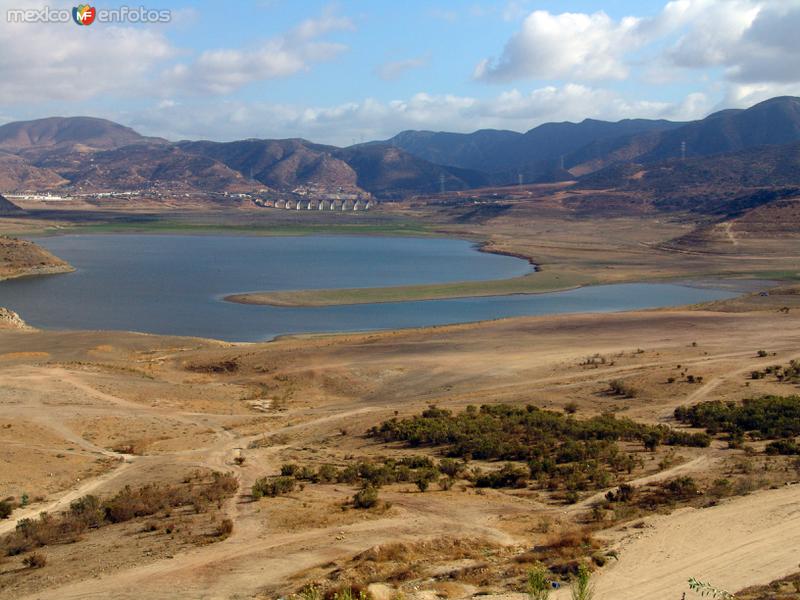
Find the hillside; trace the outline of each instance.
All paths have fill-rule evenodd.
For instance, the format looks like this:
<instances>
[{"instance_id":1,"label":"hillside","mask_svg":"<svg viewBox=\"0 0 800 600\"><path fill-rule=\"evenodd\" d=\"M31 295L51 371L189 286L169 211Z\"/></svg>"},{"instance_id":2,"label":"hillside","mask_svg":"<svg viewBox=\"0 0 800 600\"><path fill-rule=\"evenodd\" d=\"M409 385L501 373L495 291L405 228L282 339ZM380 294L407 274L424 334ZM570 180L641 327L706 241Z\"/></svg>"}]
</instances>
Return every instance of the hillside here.
<instances>
[{"instance_id":1,"label":"hillside","mask_svg":"<svg viewBox=\"0 0 800 600\"><path fill-rule=\"evenodd\" d=\"M179 142L178 147L185 152L211 157L244 175L279 190L288 191L300 185L308 185L349 190L361 189L381 197L401 197L411 194L439 191L441 174L445 176L446 189L465 189L485 183L485 178L479 173L436 165L413 156L403 150L382 144L367 144L343 149L335 147L316 144L300 139L283 140L247 140L227 143L207 142Z\"/></svg>"},{"instance_id":2,"label":"hillside","mask_svg":"<svg viewBox=\"0 0 800 600\"><path fill-rule=\"evenodd\" d=\"M466 134L424 131L405 131L385 142L398 147L416 156L435 163L490 172L502 172L514 169L527 169L537 171L559 160L560 156L574 152L588 144L638 134L667 130L681 125L665 120L630 119L614 122L587 119L579 123L545 123L524 133L500 130L482 130Z\"/></svg>"},{"instance_id":3,"label":"hillside","mask_svg":"<svg viewBox=\"0 0 800 600\"><path fill-rule=\"evenodd\" d=\"M300 139L274 140L258 140L254 139L224 143L204 141L178 143L178 147L188 153L210 157L224 164L247 177L277 189L290 189L303 184L332 186L346 188L355 188L357 176L350 166L332 155L336 148L314 144Z\"/></svg>"},{"instance_id":4,"label":"hillside","mask_svg":"<svg viewBox=\"0 0 800 600\"><path fill-rule=\"evenodd\" d=\"M800 97L777 97L744 109L733 109L717 112L703 119L664 131L624 136L604 143L596 140L565 158L565 163L572 173L579 176L619 162L634 161L638 163L650 163L681 157L684 142L686 156L690 158L735 152L767 145L782 145L800 140Z\"/></svg>"},{"instance_id":5,"label":"hillside","mask_svg":"<svg viewBox=\"0 0 800 600\"><path fill-rule=\"evenodd\" d=\"M148 189L192 190L221 192L254 189L254 185L239 173L210 158L187 153L174 146L137 144L93 154L92 161L80 163L77 167L66 165L59 171L77 191L98 191Z\"/></svg>"},{"instance_id":6,"label":"hillside","mask_svg":"<svg viewBox=\"0 0 800 600\"><path fill-rule=\"evenodd\" d=\"M0 280L26 276L59 273L73 270L71 266L36 244L30 241L0 236Z\"/></svg>"},{"instance_id":7,"label":"hillside","mask_svg":"<svg viewBox=\"0 0 800 600\"><path fill-rule=\"evenodd\" d=\"M341 148L300 139L250 139L230 142L196 141L169 142L144 136L117 123L88 117L51 118L7 124L0 127L0 191L127 191L133 189L183 190L217 192L252 191L266 187L284 194L303 186L329 192L367 192L390 200L439 192L443 184L446 191L458 191L486 186L515 185L520 178L527 184L580 180L582 189L618 188L645 195L666 194L666 205L671 205L679 187L692 189L684 199L684 208L707 192L715 197L743 190L797 185L797 148L790 145L800 142L800 98L777 97L743 110L725 110L691 123L638 119L609 122L589 119L576 123L546 123L523 133L499 130L482 130L467 134L425 131L405 131L385 142L373 142ZM675 163L685 141L687 161ZM726 157L702 163L704 157Z\"/></svg>"},{"instance_id":8,"label":"hillside","mask_svg":"<svg viewBox=\"0 0 800 600\"><path fill-rule=\"evenodd\" d=\"M736 213L795 193L800 187L800 141L785 145L760 147L715 156L668 160L652 164L624 163L616 164L582 178L577 186L582 189L613 190L633 193L639 198L652 201L656 207L666 210L687 210L706 213Z\"/></svg>"},{"instance_id":9,"label":"hillside","mask_svg":"<svg viewBox=\"0 0 800 600\"><path fill-rule=\"evenodd\" d=\"M780 145L800 140L800 98L790 97L778 97L757 104L745 110L727 110L712 114L706 118L662 134L659 144L652 150L641 157L645 162L679 156L681 143L686 141L686 153L688 157L710 155L737 151L764 145Z\"/></svg>"},{"instance_id":10,"label":"hillside","mask_svg":"<svg viewBox=\"0 0 800 600\"><path fill-rule=\"evenodd\" d=\"M41 190L52 190L64 185L68 181L52 170L35 166L21 157L13 154L0 152L0 190L9 192Z\"/></svg>"},{"instance_id":11,"label":"hillside","mask_svg":"<svg viewBox=\"0 0 800 600\"><path fill-rule=\"evenodd\" d=\"M21 209L1 195L0 196L0 215L9 215L21 212Z\"/></svg>"},{"instance_id":12,"label":"hillside","mask_svg":"<svg viewBox=\"0 0 800 600\"><path fill-rule=\"evenodd\" d=\"M438 165L416 157L398 148L380 144L338 149L335 155L346 162L356 172L358 185L379 197L401 197L411 194L430 193L438 191L442 182L447 190L463 190L487 184L486 176L476 171Z\"/></svg>"},{"instance_id":13,"label":"hillside","mask_svg":"<svg viewBox=\"0 0 800 600\"><path fill-rule=\"evenodd\" d=\"M89 117L51 117L37 120L14 122L0 126L0 149L16 152L27 149L71 145L79 145L95 149L107 149L118 148L126 145L146 142L151 143L165 141L158 138L146 138L132 129L104 119Z\"/></svg>"}]
</instances>

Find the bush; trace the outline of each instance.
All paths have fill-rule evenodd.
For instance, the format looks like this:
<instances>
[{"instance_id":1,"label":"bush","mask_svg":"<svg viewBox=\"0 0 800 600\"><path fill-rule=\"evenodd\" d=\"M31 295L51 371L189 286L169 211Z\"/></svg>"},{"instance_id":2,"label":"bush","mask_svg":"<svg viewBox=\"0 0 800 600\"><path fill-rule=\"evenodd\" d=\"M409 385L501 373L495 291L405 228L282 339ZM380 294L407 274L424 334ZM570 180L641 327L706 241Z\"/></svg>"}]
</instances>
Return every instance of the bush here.
<instances>
[{"instance_id":1,"label":"bush","mask_svg":"<svg viewBox=\"0 0 800 600\"><path fill-rule=\"evenodd\" d=\"M507 462L500 470L481 475L477 478L475 483L476 487L502 488L506 487L519 488L524 487L528 480L529 472L521 467Z\"/></svg>"},{"instance_id":2,"label":"bush","mask_svg":"<svg viewBox=\"0 0 800 600\"><path fill-rule=\"evenodd\" d=\"M324 464L319 467L316 478L318 482L325 483L332 483L337 481L337 472L336 467L330 464Z\"/></svg>"},{"instance_id":3,"label":"bush","mask_svg":"<svg viewBox=\"0 0 800 600\"><path fill-rule=\"evenodd\" d=\"M371 508L377 505L378 501L378 492L374 487L368 486L356 492L353 498L353 503L356 508L365 509Z\"/></svg>"},{"instance_id":4,"label":"bush","mask_svg":"<svg viewBox=\"0 0 800 600\"><path fill-rule=\"evenodd\" d=\"M0 503L0 519L4 519L9 518L13 511L13 505L7 500L2 500Z\"/></svg>"},{"instance_id":5,"label":"bush","mask_svg":"<svg viewBox=\"0 0 800 600\"><path fill-rule=\"evenodd\" d=\"M577 575L571 587L571 594L572 600L591 600L594 596L594 587L591 581L591 573L586 565L580 565Z\"/></svg>"},{"instance_id":6,"label":"bush","mask_svg":"<svg viewBox=\"0 0 800 600\"><path fill-rule=\"evenodd\" d=\"M221 521L216 530L216 535L219 537L226 537L230 535L233 531L234 525L233 521L229 518L226 518Z\"/></svg>"},{"instance_id":7,"label":"bush","mask_svg":"<svg viewBox=\"0 0 800 600\"><path fill-rule=\"evenodd\" d=\"M772 455L800 455L800 445L792 439L785 439L771 442L766 447L766 453Z\"/></svg>"},{"instance_id":8,"label":"bush","mask_svg":"<svg viewBox=\"0 0 800 600\"><path fill-rule=\"evenodd\" d=\"M446 446L445 452L451 458L440 461L439 470L451 476L463 470L464 466L453 458L485 460L526 461L530 471L528 476L556 489L571 477L580 489L608 487L616 473L631 472L637 464L636 458L621 451L616 441L658 442L669 445L709 446L709 435L672 430L666 426L651 426L606 414L582 420L568 416L561 412L543 410L533 406L515 407L500 404L468 409L459 414L432 407L415 417L389 420L370 430L369 434L386 442L403 441L409 446ZM506 471L480 475L481 487L520 486L527 478L520 472Z\"/></svg>"},{"instance_id":9,"label":"bush","mask_svg":"<svg viewBox=\"0 0 800 600\"><path fill-rule=\"evenodd\" d=\"M45 555L37 552L34 552L29 555L23 559L23 565L29 568L34 569L41 568L45 566L47 562Z\"/></svg>"},{"instance_id":10,"label":"bush","mask_svg":"<svg viewBox=\"0 0 800 600\"><path fill-rule=\"evenodd\" d=\"M548 600L551 589L551 585L547 577L547 572L541 568L533 569L528 572L527 589L526 590L530 600Z\"/></svg>"},{"instance_id":11,"label":"bush","mask_svg":"<svg viewBox=\"0 0 800 600\"><path fill-rule=\"evenodd\" d=\"M765 439L791 438L800 434L800 396L783 397L771 395L755 399L745 400L741 403L716 401L703 402L689 407L680 407L675 410L675 418L694 427L703 427L712 435L722 432L737 435L748 433L753 437Z\"/></svg>"},{"instance_id":12,"label":"bush","mask_svg":"<svg viewBox=\"0 0 800 600\"><path fill-rule=\"evenodd\" d=\"M149 484L138 488L125 487L114 496L104 501L95 496L87 495L72 502L68 510L56 515L41 513L37 519L22 519L17 523L15 531L2 538L2 548L7 555L17 555L37 547L59 543L75 542L88 529L126 521L139 517L152 515L173 507L207 505L214 503L221 504L223 499L233 495L238 487L238 482L231 474L214 472L210 482L194 478L187 479L186 485Z\"/></svg>"},{"instance_id":13,"label":"bush","mask_svg":"<svg viewBox=\"0 0 800 600\"><path fill-rule=\"evenodd\" d=\"M637 390L628 383L622 380L616 379L609 382L609 390L611 394L623 396L627 398L633 398L637 396Z\"/></svg>"},{"instance_id":14,"label":"bush","mask_svg":"<svg viewBox=\"0 0 800 600\"><path fill-rule=\"evenodd\" d=\"M295 478L288 476L283 475L272 478L267 477L258 479L253 485L251 492L254 499L259 499L265 496L274 497L292 492L295 487Z\"/></svg>"}]
</instances>

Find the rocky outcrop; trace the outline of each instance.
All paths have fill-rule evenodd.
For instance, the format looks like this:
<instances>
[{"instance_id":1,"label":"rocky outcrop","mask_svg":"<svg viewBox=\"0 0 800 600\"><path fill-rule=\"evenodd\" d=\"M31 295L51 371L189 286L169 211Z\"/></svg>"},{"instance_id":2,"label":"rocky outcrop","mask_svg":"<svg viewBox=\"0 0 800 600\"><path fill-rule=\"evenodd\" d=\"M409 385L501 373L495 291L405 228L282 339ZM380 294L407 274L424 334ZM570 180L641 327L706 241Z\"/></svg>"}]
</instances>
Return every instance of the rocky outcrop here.
<instances>
[{"instance_id":1,"label":"rocky outcrop","mask_svg":"<svg viewBox=\"0 0 800 600\"><path fill-rule=\"evenodd\" d=\"M20 316L15 312L9 309L0 306L0 328L13 329L31 329Z\"/></svg>"},{"instance_id":2,"label":"rocky outcrop","mask_svg":"<svg viewBox=\"0 0 800 600\"><path fill-rule=\"evenodd\" d=\"M0 236L0 280L26 276L52 274L69 272L74 270L72 266L30 241Z\"/></svg>"}]
</instances>

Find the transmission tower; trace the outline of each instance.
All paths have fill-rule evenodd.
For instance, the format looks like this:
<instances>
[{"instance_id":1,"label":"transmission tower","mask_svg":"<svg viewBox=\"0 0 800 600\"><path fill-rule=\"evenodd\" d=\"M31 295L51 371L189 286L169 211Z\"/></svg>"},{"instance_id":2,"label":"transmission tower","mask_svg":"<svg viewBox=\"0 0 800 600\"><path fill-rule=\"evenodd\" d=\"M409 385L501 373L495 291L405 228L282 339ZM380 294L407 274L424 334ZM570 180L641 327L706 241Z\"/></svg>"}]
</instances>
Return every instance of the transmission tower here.
<instances>
[{"instance_id":1,"label":"transmission tower","mask_svg":"<svg viewBox=\"0 0 800 600\"><path fill-rule=\"evenodd\" d=\"M445 176L442 172L439 177L440 190L440 194L445 192Z\"/></svg>"}]
</instances>

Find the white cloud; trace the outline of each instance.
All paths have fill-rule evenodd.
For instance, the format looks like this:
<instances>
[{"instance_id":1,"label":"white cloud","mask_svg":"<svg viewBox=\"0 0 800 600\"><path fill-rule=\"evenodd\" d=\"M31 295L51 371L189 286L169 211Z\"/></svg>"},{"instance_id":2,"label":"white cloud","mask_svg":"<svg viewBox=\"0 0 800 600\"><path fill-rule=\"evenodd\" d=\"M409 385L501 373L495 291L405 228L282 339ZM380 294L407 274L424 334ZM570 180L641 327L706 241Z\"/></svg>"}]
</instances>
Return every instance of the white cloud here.
<instances>
[{"instance_id":1,"label":"white cloud","mask_svg":"<svg viewBox=\"0 0 800 600\"><path fill-rule=\"evenodd\" d=\"M712 69L722 68L722 81L740 84L800 82L800 46L796 39L800 24L800 0L671 0L653 17L628 16L616 21L603 12L554 14L541 10L530 13L523 21L520 29L507 42L499 58L484 58L474 69L474 78L489 82L505 82L523 79L569 79L579 81L625 79L630 77L633 67L644 60L636 54L645 51L650 54L644 78L653 85L682 78L687 73L710 73Z\"/></svg>"},{"instance_id":2,"label":"white cloud","mask_svg":"<svg viewBox=\"0 0 800 600\"><path fill-rule=\"evenodd\" d=\"M597 79L623 79L629 72L623 60L626 52L638 46L637 31L639 19L630 16L616 22L602 11L590 15L581 13L564 13L555 15L543 10L537 10L528 15L523 21L521 30L511 37L498 60L486 58L479 62L473 74L475 78L493 82L501 82L527 78L574 78L586 80Z\"/></svg>"},{"instance_id":3,"label":"white cloud","mask_svg":"<svg viewBox=\"0 0 800 600\"><path fill-rule=\"evenodd\" d=\"M376 67L375 72L378 77L386 81L395 80L399 78L409 71L427 66L430 59L428 55L424 55L405 59L392 61L388 61Z\"/></svg>"},{"instance_id":4,"label":"white cloud","mask_svg":"<svg viewBox=\"0 0 800 600\"><path fill-rule=\"evenodd\" d=\"M175 51L164 35L162 28L152 27L147 29L121 26L97 25L90 27L79 27L69 23L4 23L0 29L0 77L3 83L0 87L0 102L11 104L29 104L51 100L61 101L68 100L80 101L102 94L116 95L139 94L141 89L146 87L154 69L175 55ZM0 2L0 16L5 17L6 8L26 8L29 4L16 2Z\"/></svg>"},{"instance_id":5,"label":"white cloud","mask_svg":"<svg viewBox=\"0 0 800 600\"><path fill-rule=\"evenodd\" d=\"M345 145L364 140L389 138L403 129L424 129L469 132L483 127L524 131L544 122L566 120L579 121L588 117L612 120L633 117L685 119L703 117L710 108L710 101L701 94L694 94L678 103L641 100L631 101L613 91L576 84L568 84L560 87L550 86L525 92L510 90L487 99L464 96L419 93L405 99L383 102L371 98L330 106L299 106L227 101L220 104L165 106L124 118L126 123L148 134L156 134L173 139L192 139L205 138L227 140L255 137L269 138L302 137L322 143Z\"/></svg>"},{"instance_id":6,"label":"white cloud","mask_svg":"<svg viewBox=\"0 0 800 600\"><path fill-rule=\"evenodd\" d=\"M351 20L328 12L318 18L306 20L286 34L270 39L251 49L220 49L203 51L193 63L174 65L163 74L163 83L167 90L179 92L222 94L229 94L252 82L288 76L309 69L311 64L331 59L347 49L345 45L318 39L331 31L352 30L354 26Z\"/></svg>"}]
</instances>

